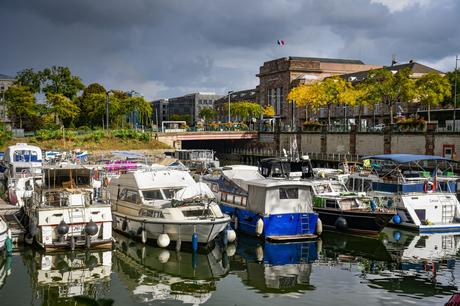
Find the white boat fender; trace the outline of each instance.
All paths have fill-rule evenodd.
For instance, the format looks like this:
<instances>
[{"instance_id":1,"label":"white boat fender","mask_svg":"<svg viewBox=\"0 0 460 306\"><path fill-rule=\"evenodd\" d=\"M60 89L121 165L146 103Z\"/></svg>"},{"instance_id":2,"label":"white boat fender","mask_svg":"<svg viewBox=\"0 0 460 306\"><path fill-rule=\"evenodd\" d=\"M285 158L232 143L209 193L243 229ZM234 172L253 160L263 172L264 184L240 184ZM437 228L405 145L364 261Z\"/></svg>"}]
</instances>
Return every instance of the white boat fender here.
<instances>
[{"instance_id":1,"label":"white boat fender","mask_svg":"<svg viewBox=\"0 0 460 306\"><path fill-rule=\"evenodd\" d=\"M258 245L256 249L256 257L258 262L262 262L264 258L264 251L262 246L260 245Z\"/></svg>"},{"instance_id":2,"label":"white boat fender","mask_svg":"<svg viewBox=\"0 0 460 306\"><path fill-rule=\"evenodd\" d=\"M147 234L147 230L146 232L145 228L143 228L141 234L141 240L144 245L146 243L148 239Z\"/></svg>"},{"instance_id":3,"label":"white boat fender","mask_svg":"<svg viewBox=\"0 0 460 306\"><path fill-rule=\"evenodd\" d=\"M318 241L317 239L317 254L320 255L322 251L323 242L320 238Z\"/></svg>"},{"instance_id":4,"label":"white boat fender","mask_svg":"<svg viewBox=\"0 0 460 306\"><path fill-rule=\"evenodd\" d=\"M258 236L262 235L264 228L264 223L263 218L259 218L256 224L256 226L255 231Z\"/></svg>"},{"instance_id":5,"label":"white boat fender","mask_svg":"<svg viewBox=\"0 0 460 306\"><path fill-rule=\"evenodd\" d=\"M236 252L236 245L234 244L229 244L226 249L227 255L230 257L234 256Z\"/></svg>"},{"instance_id":6,"label":"white boat fender","mask_svg":"<svg viewBox=\"0 0 460 306\"><path fill-rule=\"evenodd\" d=\"M167 263L170 257L170 252L167 250L163 250L159 253L158 258L158 260L163 264Z\"/></svg>"},{"instance_id":7,"label":"white boat fender","mask_svg":"<svg viewBox=\"0 0 460 306\"><path fill-rule=\"evenodd\" d=\"M235 230L230 229L226 230L227 235L227 239L229 243L233 243L236 239L236 232L234 231Z\"/></svg>"},{"instance_id":8,"label":"white boat fender","mask_svg":"<svg viewBox=\"0 0 460 306\"><path fill-rule=\"evenodd\" d=\"M323 231L323 227L322 222L320 218L318 218L316 224L316 233L317 235L321 235Z\"/></svg>"},{"instance_id":9,"label":"white boat fender","mask_svg":"<svg viewBox=\"0 0 460 306\"><path fill-rule=\"evenodd\" d=\"M169 234L163 233L159 235L157 241L157 245L162 248L163 248L167 247L170 243L170 239L168 235Z\"/></svg>"}]
</instances>

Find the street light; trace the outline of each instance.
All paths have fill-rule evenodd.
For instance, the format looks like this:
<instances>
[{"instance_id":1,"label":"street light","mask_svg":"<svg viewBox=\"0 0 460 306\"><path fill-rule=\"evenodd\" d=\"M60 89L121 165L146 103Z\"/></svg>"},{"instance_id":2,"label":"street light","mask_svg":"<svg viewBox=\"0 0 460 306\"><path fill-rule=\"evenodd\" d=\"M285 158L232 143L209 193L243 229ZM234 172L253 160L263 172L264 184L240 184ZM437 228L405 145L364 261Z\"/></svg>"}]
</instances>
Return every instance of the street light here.
<instances>
[{"instance_id":1,"label":"street light","mask_svg":"<svg viewBox=\"0 0 460 306\"><path fill-rule=\"evenodd\" d=\"M106 92L106 130L109 130L109 94L114 92L111 90L107 91Z\"/></svg>"},{"instance_id":2,"label":"street light","mask_svg":"<svg viewBox=\"0 0 460 306\"><path fill-rule=\"evenodd\" d=\"M455 134L456 130L456 111L457 93L457 64L459 59L457 54L456 56L455 69L455 73L454 98L454 104L453 121L453 131Z\"/></svg>"},{"instance_id":3,"label":"street light","mask_svg":"<svg viewBox=\"0 0 460 306\"><path fill-rule=\"evenodd\" d=\"M230 107L231 93L233 93L233 91L228 91L228 122L232 121L231 120L231 111Z\"/></svg>"}]
</instances>

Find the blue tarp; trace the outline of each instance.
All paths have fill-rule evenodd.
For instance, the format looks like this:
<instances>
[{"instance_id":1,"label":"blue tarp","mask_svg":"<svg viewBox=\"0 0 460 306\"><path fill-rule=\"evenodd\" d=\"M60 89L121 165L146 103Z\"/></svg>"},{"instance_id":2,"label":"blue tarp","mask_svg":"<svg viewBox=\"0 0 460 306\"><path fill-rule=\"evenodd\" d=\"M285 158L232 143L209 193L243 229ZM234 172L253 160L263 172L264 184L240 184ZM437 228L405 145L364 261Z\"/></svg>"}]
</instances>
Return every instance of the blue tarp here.
<instances>
[{"instance_id":1,"label":"blue tarp","mask_svg":"<svg viewBox=\"0 0 460 306\"><path fill-rule=\"evenodd\" d=\"M456 162L456 161L439 156L427 155L404 154L384 154L382 155L376 155L368 156L361 158L364 160L368 159L375 160L387 160L395 162L400 164L421 161L441 161Z\"/></svg>"}]
</instances>

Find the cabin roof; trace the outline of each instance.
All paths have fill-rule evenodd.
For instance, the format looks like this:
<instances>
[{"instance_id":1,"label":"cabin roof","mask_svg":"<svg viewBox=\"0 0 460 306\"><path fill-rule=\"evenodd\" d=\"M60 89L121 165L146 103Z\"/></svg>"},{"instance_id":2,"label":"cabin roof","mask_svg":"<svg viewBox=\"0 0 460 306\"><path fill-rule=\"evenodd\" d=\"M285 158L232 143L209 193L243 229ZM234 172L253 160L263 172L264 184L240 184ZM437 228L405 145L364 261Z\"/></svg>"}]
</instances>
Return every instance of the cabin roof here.
<instances>
[{"instance_id":1,"label":"cabin roof","mask_svg":"<svg viewBox=\"0 0 460 306\"><path fill-rule=\"evenodd\" d=\"M250 185L267 188L278 187L283 187L283 186L287 187L292 186L292 187L301 186L314 186L327 183L331 183L331 181L329 180L297 180L275 179L265 178L263 179L259 179L253 180L246 182L249 186Z\"/></svg>"},{"instance_id":2,"label":"cabin roof","mask_svg":"<svg viewBox=\"0 0 460 306\"><path fill-rule=\"evenodd\" d=\"M456 162L456 161L439 156L429 155L402 154L384 154L380 155L375 155L363 157L362 160L370 159L377 160L387 160L392 161L399 164L422 161L441 161Z\"/></svg>"}]
</instances>

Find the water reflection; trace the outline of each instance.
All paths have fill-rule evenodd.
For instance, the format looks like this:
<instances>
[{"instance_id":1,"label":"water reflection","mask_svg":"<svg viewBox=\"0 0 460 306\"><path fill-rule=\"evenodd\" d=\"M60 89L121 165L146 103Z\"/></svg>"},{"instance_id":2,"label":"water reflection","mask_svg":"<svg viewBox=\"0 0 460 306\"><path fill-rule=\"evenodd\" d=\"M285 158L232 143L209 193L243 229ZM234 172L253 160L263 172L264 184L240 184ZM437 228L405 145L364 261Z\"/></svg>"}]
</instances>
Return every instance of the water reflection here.
<instances>
[{"instance_id":1,"label":"water reflection","mask_svg":"<svg viewBox=\"0 0 460 306\"><path fill-rule=\"evenodd\" d=\"M317 259L317 245L316 241L300 243L274 243L264 242L248 237L240 236L238 242L238 247L236 255L232 259L232 270L240 277L244 284L255 289L259 292L269 296L273 296L290 294L294 296L303 292L315 289L310 283L310 276L312 272L312 262Z\"/></svg>"},{"instance_id":2,"label":"water reflection","mask_svg":"<svg viewBox=\"0 0 460 306\"><path fill-rule=\"evenodd\" d=\"M358 271L358 277L371 288L416 298L444 295L450 295L458 289L454 275L455 259L459 249L460 236L451 234L439 234L419 235L412 232L389 229L384 231L380 239L363 238L332 233L326 233L323 238L324 242L323 247L318 264L332 266L343 269L347 269L354 273Z\"/></svg>"},{"instance_id":3,"label":"water reflection","mask_svg":"<svg viewBox=\"0 0 460 306\"><path fill-rule=\"evenodd\" d=\"M63 305L67 304L71 305L80 304L99 304L110 305L113 301L105 298L110 290L110 278L112 262L112 251L96 252L43 253L29 249L22 254L23 261L26 266L31 279L32 289L34 293L33 300L45 305Z\"/></svg>"},{"instance_id":4,"label":"water reflection","mask_svg":"<svg viewBox=\"0 0 460 306\"><path fill-rule=\"evenodd\" d=\"M174 300L192 304L201 304L207 301L216 289L216 281L226 275L229 271L228 257L218 244L206 254L194 254L190 252L177 252L173 250L163 249L135 242L123 236L116 236L114 268L121 280L138 302L144 302Z\"/></svg>"},{"instance_id":5,"label":"water reflection","mask_svg":"<svg viewBox=\"0 0 460 306\"><path fill-rule=\"evenodd\" d=\"M3 255L0 251L0 289L5 285L7 277L11 274L12 262L12 257L10 256L3 256Z\"/></svg>"}]
</instances>

